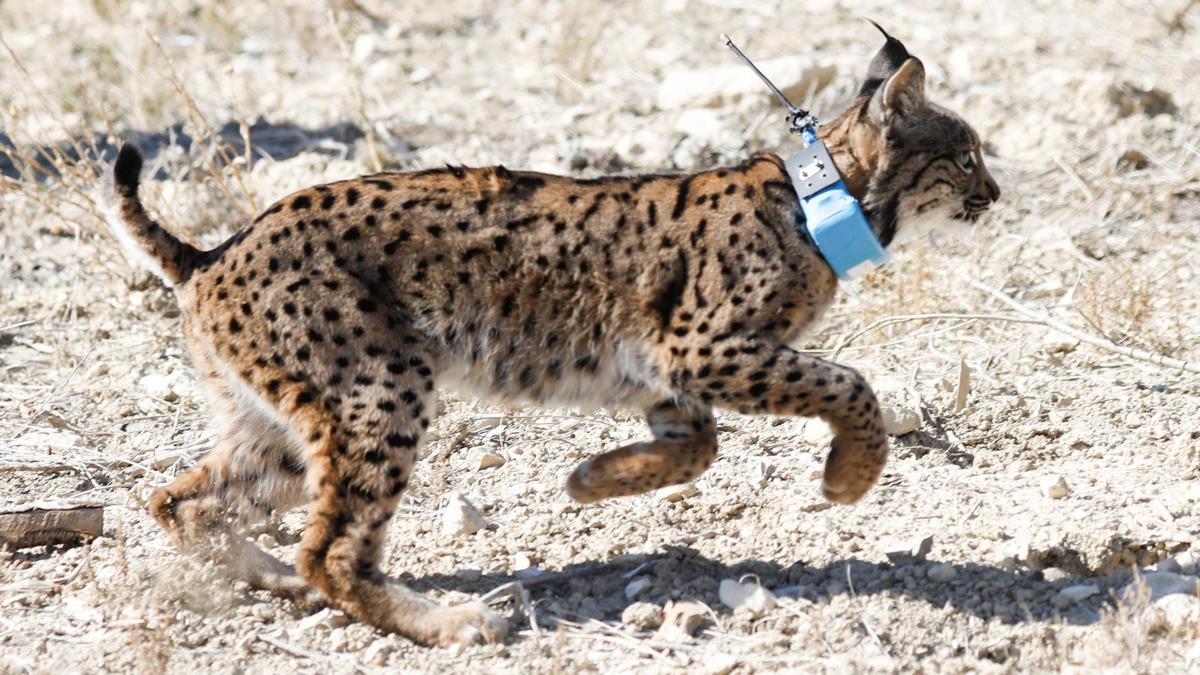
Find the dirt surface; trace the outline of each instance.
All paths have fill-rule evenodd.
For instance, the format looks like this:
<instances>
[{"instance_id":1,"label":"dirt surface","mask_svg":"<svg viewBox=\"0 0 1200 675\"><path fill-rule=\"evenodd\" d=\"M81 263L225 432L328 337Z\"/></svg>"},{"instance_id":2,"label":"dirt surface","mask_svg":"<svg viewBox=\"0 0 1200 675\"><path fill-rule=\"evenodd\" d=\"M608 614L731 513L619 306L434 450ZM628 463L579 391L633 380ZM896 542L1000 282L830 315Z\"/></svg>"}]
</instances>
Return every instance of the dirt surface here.
<instances>
[{"instance_id":1,"label":"dirt surface","mask_svg":"<svg viewBox=\"0 0 1200 675\"><path fill-rule=\"evenodd\" d=\"M1200 605L1194 581L1200 523L1200 378L1094 345L1047 327L1052 320L1106 343L1190 361L1200 360L1200 86L1200 5L1189 0L1030 2L755 2L748 0L382 3L149 2L7 2L0 5L3 176L0 181L0 507L50 500L105 505L105 535L88 545L0 552L0 672L415 672L1094 671L1200 671ZM389 574L449 603L520 580L530 602L498 601L515 618L505 644L457 651L420 648L328 611L312 615L226 580L205 563L180 556L145 512L144 499L209 448L205 408L185 355L172 294L124 260L96 218L88 162L27 162L38 147L91 157L88 138L111 147L121 135L155 140L147 202L168 226L211 247L276 198L305 185L385 168L492 164L578 174L697 169L737 160L758 149L790 150L778 107L752 80L730 82L726 69L739 67L716 36L727 31L756 59L792 56L791 91L829 118L848 100L881 38L859 15L878 19L925 61L931 98L963 114L985 138L987 161L1005 197L973 228L912 243L865 281L847 286L821 326L798 345L863 369L894 411L920 428L897 437L882 483L855 507L831 507L817 492L828 432L802 420L721 415L721 458L691 489L579 507L565 496L561 483L579 460L647 433L635 415L510 407L447 396L384 553ZM470 536L444 534L442 512L454 490L478 507L489 526ZM272 552L290 560L304 517L297 511L255 535ZM721 581L745 579L758 598L733 611L721 598ZM1032 314L1021 314L984 288L997 289ZM480 470L485 452L504 463Z\"/></svg>"}]
</instances>

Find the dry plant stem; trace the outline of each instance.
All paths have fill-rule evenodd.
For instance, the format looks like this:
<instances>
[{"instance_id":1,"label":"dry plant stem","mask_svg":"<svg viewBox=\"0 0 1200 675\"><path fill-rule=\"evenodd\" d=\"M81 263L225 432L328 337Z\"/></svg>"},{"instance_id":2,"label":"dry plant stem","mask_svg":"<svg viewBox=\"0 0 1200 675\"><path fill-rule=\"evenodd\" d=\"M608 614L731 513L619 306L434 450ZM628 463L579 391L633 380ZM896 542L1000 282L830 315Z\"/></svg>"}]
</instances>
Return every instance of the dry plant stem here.
<instances>
[{"instance_id":1,"label":"dry plant stem","mask_svg":"<svg viewBox=\"0 0 1200 675\"><path fill-rule=\"evenodd\" d=\"M960 275L961 279L973 287L995 298L1032 321L1053 329L1079 341L1119 355L1171 369L1200 375L1200 365L1144 350L1121 346L1104 339L1081 332L1062 322L1028 308L1006 294L974 279Z\"/></svg>"},{"instance_id":2,"label":"dry plant stem","mask_svg":"<svg viewBox=\"0 0 1200 675\"><path fill-rule=\"evenodd\" d=\"M249 207L242 210L248 215L255 215L259 210L253 191L246 184L242 175L225 147L219 140L208 119L201 111L179 77L172 61L156 36L147 31L147 36L154 45L166 65L172 85L185 104L189 119L203 138L220 157L225 166L230 167ZM220 189L231 202L240 203L231 190L220 167L215 164L211 159L206 157L202 160L208 165L209 172Z\"/></svg>"},{"instance_id":3,"label":"dry plant stem","mask_svg":"<svg viewBox=\"0 0 1200 675\"><path fill-rule=\"evenodd\" d=\"M1039 320L1027 318L999 315L968 313L927 313L923 314L893 316L878 320L851 334L841 341L829 356L829 360L836 360L842 351L854 341L867 334L893 324L916 321L961 320L997 321L1015 323L1040 324ZM810 350L815 352L824 350Z\"/></svg>"},{"instance_id":4,"label":"dry plant stem","mask_svg":"<svg viewBox=\"0 0 1200 675\"><path fill-rule=\"evenodd\" d=\"M356 110L358 122L364 130L370 164L372 171L377 172L382 171L382 160L376 144L375 134L366 114L366 105L360 81L361 75L353 62L352 54L339 25L334 11L331 7L328 11L329 21L348 68L350 76L351 88L355 98Z\"/></svg>"}]
</instances>

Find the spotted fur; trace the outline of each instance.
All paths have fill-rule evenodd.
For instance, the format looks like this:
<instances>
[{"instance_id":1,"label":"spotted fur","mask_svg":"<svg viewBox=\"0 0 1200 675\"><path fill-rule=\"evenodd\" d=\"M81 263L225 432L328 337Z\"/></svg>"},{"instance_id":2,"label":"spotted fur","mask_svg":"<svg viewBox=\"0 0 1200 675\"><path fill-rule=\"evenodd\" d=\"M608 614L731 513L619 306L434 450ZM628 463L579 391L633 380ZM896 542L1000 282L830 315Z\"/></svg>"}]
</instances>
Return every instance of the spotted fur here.
<instances>
[{"instance_id":1,"label":"spotted fur","mask_svg":"<svg viewBox=\"0 0 1200 675\"><path fill-rule=\"evenodd\" d=\"M250 583L305 601L327 601L370 624L430 645L500 640L506 624L479 603L443 608L384 578L377 565L380 547L434 413L438 385L505 399L572 405L631 406L644 410L653 438L600 454L575 469L565 486L582 503L694 480L715 460L718 443L712 410L823 417L836 432L824 473L823 494L835 503L854 503L875 483L889 451L876 398L859 373L786 346L815 321L834 296L837 278L803 234L797 200L779 156L759 153L741 165L689 174L578 179L491 167L380 174L306 189L283 198L219 248L204 253L178 240L148 217L136 195L142 156L126 145L114 166L119 226L126 242L176 288L189 350L216 409L221 431L215 451L152 498L151 512L184 548L213 554ZM962 119L925 101L922 64L890 37L855 104L821 133L884 244L935 210L971 219L999 196L984 166L977 135ZM243 523L303 504L310 510L295 570L271 558L240 535Z\"/></svg>"}]
</instances>

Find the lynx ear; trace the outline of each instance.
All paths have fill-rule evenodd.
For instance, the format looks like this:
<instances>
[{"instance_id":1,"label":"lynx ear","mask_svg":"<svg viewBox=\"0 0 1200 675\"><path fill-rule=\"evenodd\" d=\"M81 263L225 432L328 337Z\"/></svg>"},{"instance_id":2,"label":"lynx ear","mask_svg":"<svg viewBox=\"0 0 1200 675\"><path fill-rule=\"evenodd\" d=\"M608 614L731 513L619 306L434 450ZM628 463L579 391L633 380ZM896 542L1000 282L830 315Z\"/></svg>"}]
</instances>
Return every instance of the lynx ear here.
<instances>
[{"instance_id":1,"label":"lynx ear","mask_svg":"<svg viewBox=\"0 0 1200 675\"><path fill-rule=\"evenodd\" d=\"M859 92L860 97L874 94L879 87L899 70L902 65L911 57L906 47L897 39L888 34L878 23L870 22L882 33L886 41L873 58L868 68L866 78Z\"/></svg>"},{"instance_id":2,"label":"lynx ear","mask_svg":"<svg viewBox=\"0 0 1200 675\"><path fill-rule=\"evenodd\" d=\"M925 89L925 71L920 59L910 57L884 84L872 97L870 104L870 114L873 121L880 126L886 126L898 119L908 116L926 106Z\"/></svg>"}]
</instances>

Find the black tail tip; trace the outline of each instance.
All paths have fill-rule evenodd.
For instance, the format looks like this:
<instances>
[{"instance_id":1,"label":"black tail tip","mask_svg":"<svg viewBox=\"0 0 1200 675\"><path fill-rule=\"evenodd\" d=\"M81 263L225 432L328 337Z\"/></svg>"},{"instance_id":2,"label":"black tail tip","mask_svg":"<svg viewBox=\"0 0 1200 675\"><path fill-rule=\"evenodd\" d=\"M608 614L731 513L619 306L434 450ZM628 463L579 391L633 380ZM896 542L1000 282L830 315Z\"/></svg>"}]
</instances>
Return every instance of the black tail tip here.
<instances>
[{"instance_id":1,"label":"black tail tip","mask_svg":"<svg viewBox=\"0 0 1200 675\"><path fill-rule=\"evenodd\" d=\"M119 188L136 191L138 185L143 162L143 156L139 149L134 145L127 143L121 147L113 168L114 180Z\"/></svg>"}]
</instances>

